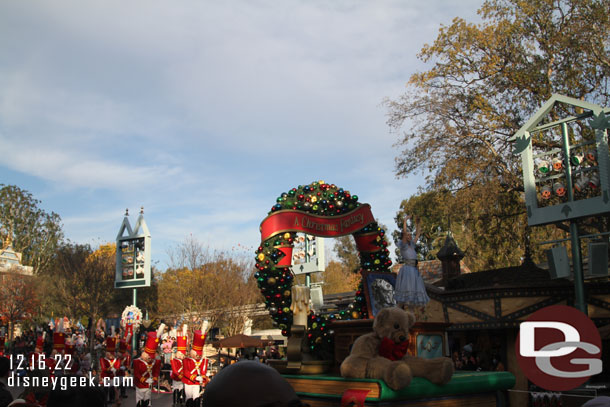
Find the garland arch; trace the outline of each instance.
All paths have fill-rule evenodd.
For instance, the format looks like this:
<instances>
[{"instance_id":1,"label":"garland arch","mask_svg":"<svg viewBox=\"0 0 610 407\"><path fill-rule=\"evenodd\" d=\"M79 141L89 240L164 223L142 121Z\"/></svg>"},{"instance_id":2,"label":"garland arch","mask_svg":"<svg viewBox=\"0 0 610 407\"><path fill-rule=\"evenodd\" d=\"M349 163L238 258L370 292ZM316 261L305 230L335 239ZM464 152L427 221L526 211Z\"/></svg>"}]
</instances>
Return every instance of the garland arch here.
<instances>
[{"instance_id":1,"label":"garland arch","mask_svg":"<svg viewBox=\"0 0 610 407\"><path fill-rule=\"evenodd\" d=\"M276 326L280 328L284 336L288 336L289 329L292 324L291 293L294 277L290 268L295 235L300 232L323 237L337 237L351 234L355 239L360 258L360 269L353 272L373 271L378 272L389 272L392 264L385 231L379 227L373 216L369 204L358 203L358 196L333 184L328 184L323 181L316 181L306 185L300 185L280 195L266 217L260 224L261 242L256 252L256 270L255 275L259 289L264 297L265 304ZM361 280L354 302L348 306L348 310L326 315L319 315L311 311L308 317L307 335L308 345L312 353L324 356L329 351L333 338L333 332L327 328L328 321L368 318L368 314Z\"/></svg>"}]
</instances>

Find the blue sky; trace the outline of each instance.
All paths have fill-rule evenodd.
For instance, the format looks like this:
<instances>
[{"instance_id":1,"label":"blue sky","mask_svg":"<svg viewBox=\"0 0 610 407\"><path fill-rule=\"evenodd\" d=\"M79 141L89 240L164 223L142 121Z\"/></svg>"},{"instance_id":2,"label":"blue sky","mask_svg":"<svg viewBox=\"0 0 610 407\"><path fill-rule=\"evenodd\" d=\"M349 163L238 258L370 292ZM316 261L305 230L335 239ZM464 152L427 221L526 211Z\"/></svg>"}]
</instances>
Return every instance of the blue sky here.
<instances>
[{"instance_id":1,"label":"blue sky","mask_svg":"<svg viewBox=\"0 0 610 407\"><path fill-rule=\"evenodd\" d=\"M3 0L0 9L0 183L17 185L41 200L42 209L60 214L66 237L75 242L96 244L115 240L126 207L130 209L132 225L141 205L152 236L153 259L162 270L167 266L167 250L191 234L204 244L219 250L259 246L258 227L279 194L299 185L321 179L347 189L371 205L374 216L394 230L393 219L401 200L415 193L423 178L396 179L393 172L397 135L389 133L383 99L400 96L410 75L427 68L415 57L425 43L433 43L441 24L449 25L455 16L475 22L482 0L446 1L366 1L362 0L306 1L293 0L271 1L241 0L221 2L194 0L170 1L148 0L118 1L44 0L33 2Z\"/></svg>"}]
</instances>

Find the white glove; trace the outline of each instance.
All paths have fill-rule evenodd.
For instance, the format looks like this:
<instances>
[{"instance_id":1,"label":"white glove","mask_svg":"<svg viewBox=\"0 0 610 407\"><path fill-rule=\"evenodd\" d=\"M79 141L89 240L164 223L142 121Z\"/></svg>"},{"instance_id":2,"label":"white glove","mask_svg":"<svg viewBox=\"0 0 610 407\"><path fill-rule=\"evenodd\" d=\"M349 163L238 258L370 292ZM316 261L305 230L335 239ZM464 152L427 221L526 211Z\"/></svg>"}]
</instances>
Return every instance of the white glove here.
<instances>
[{"instance_id":1,"label":"white glove","mask_svg":"<svg viewBox=\"0 0 610 407\"><path fill-rule=\"evenodd\" d=\"M114 374L116 374L116 368L112 367L114 368L111 368L111 372Z\"/></svg>"},{"instance_id":2,"label":"white glove","mask_svg":"<svg viewBox=\"0 0 610 407\"><path fill-rule=\"evenodd\" d=\"M203 382L203 380L202 376L198 376L197 375L196 380L201 383Z\"/></svg>"},{"instance_id":3,"label":"white glove","mask_svg":"<svg viewBox=\"0 0 610 407\"><path fill-rule=\"evenodd\" d=\"M148 378L146 381L146 383L151 384L153 383L153 379L152 378Z\"/></svg>"},{"instance_id":4,"label":"white glove","mask_svg":"<svg viewBox=\"0 0 610 407\"><path fill-rule=\"evenodd\" d=\"M120 369L121 370L123 371L127 369L126 368L125 366L121 366Z\"/></svg>"}]
</instances>

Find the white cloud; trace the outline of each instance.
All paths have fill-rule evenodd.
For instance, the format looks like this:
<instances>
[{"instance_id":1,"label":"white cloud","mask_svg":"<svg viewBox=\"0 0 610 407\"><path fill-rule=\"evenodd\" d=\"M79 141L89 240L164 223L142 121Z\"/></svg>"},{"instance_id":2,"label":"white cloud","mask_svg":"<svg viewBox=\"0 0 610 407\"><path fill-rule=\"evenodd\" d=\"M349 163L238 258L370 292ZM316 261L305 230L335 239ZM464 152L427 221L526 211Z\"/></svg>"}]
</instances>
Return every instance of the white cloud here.
<instances>
[{"instance_id":1,"label":"white cloud","mask_svg":"<svg viewBox=\"0 0 610 407\"><path fill-rule=\"evenodd\" d=\"M0 168L18 173L26 180L39 180L55 201L66 200L66 206L54 209L64 218L67 237L116 236L124 207L145 206L149 223L161 247L180 240L190 232L219 246L237 241L257 245L258 225L278 195L292 187L321 178L351 190L373 205L373 213L390 228L400 201L414 193L422 179L396 180L393 173L395 135L388 134L382 98L399 95L410 75L423 67L415 57L424 43L434 41L439 25L460 14L471 20L481 0L450 3L442 1L412 3L399 0L363 1L237 0L228 2L143 0L119 1L42 0L35 3L7 0L0 3L0 147Z\"/></svg>"}]
</instances>

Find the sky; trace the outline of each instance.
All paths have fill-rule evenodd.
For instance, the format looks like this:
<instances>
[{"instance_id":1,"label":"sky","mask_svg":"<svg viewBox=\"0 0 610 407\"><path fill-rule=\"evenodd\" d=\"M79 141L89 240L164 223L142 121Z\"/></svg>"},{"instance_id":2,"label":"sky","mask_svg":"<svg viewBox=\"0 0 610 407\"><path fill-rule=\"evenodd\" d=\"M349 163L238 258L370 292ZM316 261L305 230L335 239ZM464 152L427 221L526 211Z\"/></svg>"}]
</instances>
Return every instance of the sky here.
<instances>
[{"instance_id":1,"label":"sky","mask_svg":"<svg viewBox=\"0 0 610 407\"><path fill-rule=\"evenodd\" d=\"M475 23L482 0L377 1L355 0L316 1L294 0L175 1L147 0L42 0L35 2L3 0L0 4L0 181L30 191L45 211L60 214L65 237L72 242L98 244L115 240L127 207L133 225L142 206L151 237L153 263L163 270L169 265L168 251L191 236L212 249L253 254L260 241L259 226L281 192L319 180L342 187L371 205L374 217L394 231L394 218L402 200L416 193L424 176L396 179L393 160L401 151L394 145L400 135L390 132L383 100L400 97L411 74L431 68L416 58L423 45L434 41L442 24L448 26L456 16Z\"/></svg>"}]
</instances>

